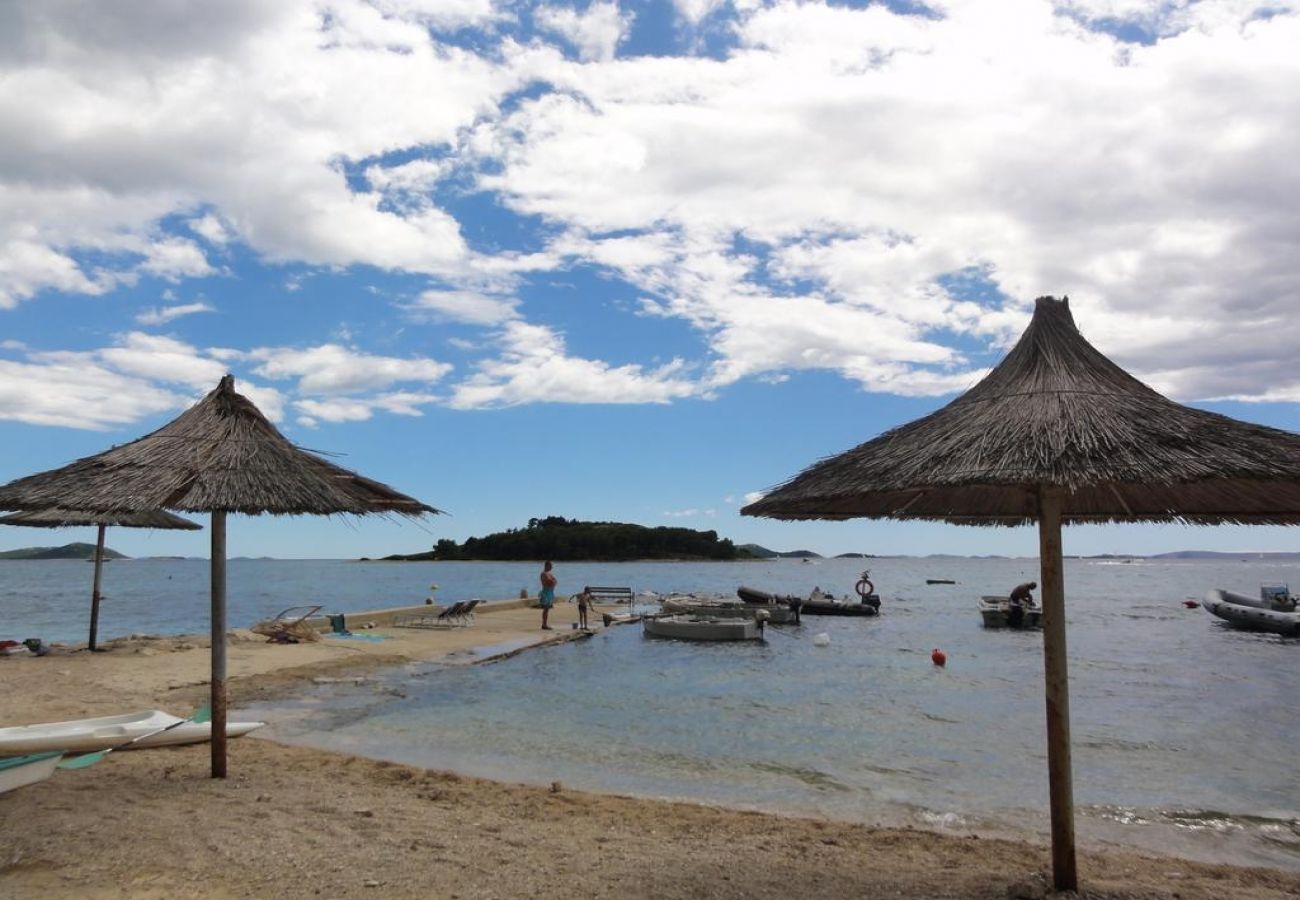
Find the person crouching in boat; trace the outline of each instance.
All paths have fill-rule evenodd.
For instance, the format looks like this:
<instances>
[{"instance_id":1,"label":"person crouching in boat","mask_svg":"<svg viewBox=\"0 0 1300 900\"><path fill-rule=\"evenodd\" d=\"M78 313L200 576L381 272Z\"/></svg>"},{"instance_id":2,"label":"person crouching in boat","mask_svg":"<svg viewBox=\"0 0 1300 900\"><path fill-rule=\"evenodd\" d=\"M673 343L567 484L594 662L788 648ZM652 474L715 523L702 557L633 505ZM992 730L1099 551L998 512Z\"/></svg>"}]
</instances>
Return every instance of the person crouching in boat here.
<instances>
[{"instance_id":1,"label":"person crouching in boat","mask_svg":"<svg viewBox=\"0 0 1300 900\"><path fill-rule=\"evenodd\" d=\"M1035 581L1018 584L1011 592L1009 596L1009 604L1007 616L1009 626L1015 628L1021 627L1024 617L1025 610L1035 607L1035 602L1031 592L1038 587Z\"/></svg>"}]
</instances>

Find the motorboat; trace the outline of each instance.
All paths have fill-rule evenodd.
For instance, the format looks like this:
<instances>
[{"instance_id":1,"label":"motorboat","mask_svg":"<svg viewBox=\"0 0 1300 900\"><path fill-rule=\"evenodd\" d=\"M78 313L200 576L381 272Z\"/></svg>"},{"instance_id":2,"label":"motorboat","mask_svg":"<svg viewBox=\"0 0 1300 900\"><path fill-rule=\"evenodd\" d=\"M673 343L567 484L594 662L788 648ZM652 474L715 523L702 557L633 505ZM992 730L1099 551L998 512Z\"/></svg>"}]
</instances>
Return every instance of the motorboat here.
<instances>
[{"instance_id":1,"label":"motorboat","mask_svg":"<svg viewBox=\"0 0 1300 900\"><path fill-rule=\"evenodd\" d=\"M644 636L695 641L730 641L763 640L765 619L761 610L759 615L753 618L722 618L684 614L661 616L645 616L642 620Z\"/></svg>"},{"instance_id":2,"label":"motorboat","mask_svg":"<svg viewBox=\"0 0 1300 900\"><path fill-rule=\"evenodd\" d=\"M1258 598L1217 589L1208 592L1201 604L1207 611L1237 627L1292 636L1300 636L1300 612L1297 608L1297 597L1291 594L1287 585L1281 584L1262 584Z\"/></svg>"},{"instance_id":3,"label":"motorboat","mask_svg":"<svg viewBox=\"0 0 1300 900\"><path fill-rule=\"evenodd\" d=\"M762 603L758 602L748 603L742 600L715 596L700 596L689 594L670 594L660 599L662 609L669 614L684 614L720 618L755 618L761 613L766 613L768 624L799 624L800 604L791 605L777 602Z\"/></svg>"},{"instance_id":4,"label":"motorboat","mask_svg":"<svg viewBox=\"0 0 1300 900\"><path fill-rule=\"evenodd\" d=\"M0 760L0 794L43 781L52 775L64 754L59 750L20 756Z\"/></svg>"},{"instance_id":5,"label":"motorboat","mask_svg":"<svg viewBox=\"0 0 1300 900\"><path fill-rule=\"evenodd\" d=\"M880 598L873 592L867 594L858 600L840 599L816 589L806 598L793 595L776 595L741 585L737 590L737 595L748 604L769 605L784 605L799 609L800 614L815 615L856 616L866 617L879 615Z\"/></svg>"},{"instance_id":6,"label":"motorboat","mask_svg":"<svg viewBox=\"0 0 1300 900\"><path fill-rule=\"evenodd\" d=\"M1042 628L1042 609L1037 606L1029 606L1011 602L1008 597L999 595L985 595L980 598L978 606L985 628L1005 628L1029 630Z\"/></svg>"},{"instance_id":7,"label":"motorboat","mask_svg":"<svg viewBox=\"0 0 1300 900\"><path fill-rule=\"evenodd\" d=\"M122 715L0 728L0 758L58 750L67 753L90 752L118 747L133 741L132 749L182 744L208 741L211 736L211 723L190 721L159 710L153 710ZM263 726L265 722L227 722L227 738L241 736Z\"/></svg>"}]
</instances>

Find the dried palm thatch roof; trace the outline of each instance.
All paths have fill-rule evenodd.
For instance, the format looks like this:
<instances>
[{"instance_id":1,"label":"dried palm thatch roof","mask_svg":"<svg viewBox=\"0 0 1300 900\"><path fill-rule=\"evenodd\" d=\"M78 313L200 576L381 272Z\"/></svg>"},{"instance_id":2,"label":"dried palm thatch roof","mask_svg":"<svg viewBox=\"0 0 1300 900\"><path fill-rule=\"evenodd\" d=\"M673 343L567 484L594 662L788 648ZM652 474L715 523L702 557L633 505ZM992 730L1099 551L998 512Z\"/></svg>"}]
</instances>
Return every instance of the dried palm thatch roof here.
<instances>
[{"instance_id":1,"label":"dried palm thatch roof","mask_svg":"<svg viewBox=\"0 0 1300 900\"><path fill-rule=\"evenodd\" d=\"M784 519L901 518L941 520L962 524L1021 525L1035 520L1038 485L1064 489L1064 522L1149 521L1154 522L1300 524L1300 436L1176 404L1127 374L1088 343L1077 330L1066 299L1039 298L1032 321L1012 351L987 377L943 409L813 465L741 512Z\"/></svg>"},{"instance_id":2,"label":"dried palm thatch roof","mask_svg":"<svg viewBox=\"0 0 1300 900\"><path fill-rule=\"evenodd\" d=\"M203 400L160 429L134 441L50 471L22 478L0 487L0 509L30 510L59 507L108 513L138 512L166 508L192 512L221 511L254 514L360 514L384 512L413 516L440 511L298 447L285 438L247 398L235 392L233 376L228 375Z\"/></svg>"},{"instance_id":3,"label":"dried palm thatch roof","mask_svg":"<svg viewBox=\"0 0 1300 900\"><path fill-rule=\"evenodd\" d=\"M31 510L0 517L0 524L18 526L54 528L97 525L160 529L201 530L202 526L185 518L160 510L156 510L133 513L97 513L57 508L41 510Z\"/></svg>"}]
</instances>

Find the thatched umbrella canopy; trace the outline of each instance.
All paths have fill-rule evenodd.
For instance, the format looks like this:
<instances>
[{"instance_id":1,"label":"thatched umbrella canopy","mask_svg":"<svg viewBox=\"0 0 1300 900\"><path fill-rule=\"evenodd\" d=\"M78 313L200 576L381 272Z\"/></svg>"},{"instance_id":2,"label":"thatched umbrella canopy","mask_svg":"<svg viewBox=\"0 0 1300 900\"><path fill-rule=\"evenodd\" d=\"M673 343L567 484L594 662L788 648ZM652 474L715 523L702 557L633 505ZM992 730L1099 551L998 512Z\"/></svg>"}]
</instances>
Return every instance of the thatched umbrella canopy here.
<instances>
[{"instance_id":1,"label":"thatched umbrella canopy","mask_svg":"<svg viewBox=\"0 0 1300 900\"><path fill-rule=\"evenodd\" d=\"M97 635L100 603L106 527L110 526L183 530L201 530L201 525L163 510L156 510L137 513L97 513L57 508L43 510L31 510L0 517L0 524L29 527L58 528L91 525L98 527L94 566L88 648L92 652L97 650Z\"/></svg>"},{"instance_id":2,"label":"thatched umbrella canopy","mask_svg":"<svg viewBox=\"0 0 1300 900\"><path fill-rule=\"evenodd\" d=\"M22 478L0 487L0 510L35 510L60 507L106 513L149 511L162 508L211 514L212 679L212 775L218 778L226 775L225 610L226 513L264 514L354 514L391 513L414 517L440 511L380 483L330 463L288 441L247 398L235 392L233 376L227 375L204 399L165 426L137 440L50 471Z\"/></svg>"},{"instance_id":3,"label":"thatched umbrella canopy","mask_svg":"<svg viewBox=\"0 0 1300 900\"><path fill-rule=\"evenodd\" d=\"M938 520L960 524L1003 525L1039 523L1054 870L1057 889L1076 888L1063 582L1060 530L1062 522L1148 522L1300 524L1300 436L1176 404L1134 379L1091 346L1077 331L1066 299L1038 298L1031 323L1006 358L971 390L934 413L814 465L744 509L742 514L794 520L862 517Z\"/></svg>"}]
</instances>

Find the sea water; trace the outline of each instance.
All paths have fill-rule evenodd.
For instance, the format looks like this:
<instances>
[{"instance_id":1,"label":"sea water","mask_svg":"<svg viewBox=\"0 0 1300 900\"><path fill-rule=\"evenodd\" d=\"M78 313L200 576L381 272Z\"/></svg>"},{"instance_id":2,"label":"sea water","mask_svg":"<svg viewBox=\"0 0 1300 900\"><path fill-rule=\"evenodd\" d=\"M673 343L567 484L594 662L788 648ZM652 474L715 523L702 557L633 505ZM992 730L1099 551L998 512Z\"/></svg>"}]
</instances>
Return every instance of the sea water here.
<instances>
[{"instance_id":1,"label":"sea water","mask_svg":"<svg viewBox=\"0 0 1300 900\"><path fill-rule=\"evenodd\" d=\"M643 594L679 591L733 594L738 585L805 595L813 587L846 594L867 565L883 604L877 618L805 617L802 627L770 627L764 644L701 644L645 639L636 625L601 630L593 639L543 648L485 666L424 663L394 668L362 684L313 687L294 700L243 710L273 722L265 731L277 739L487 777L871 822L1044 839L1049 830L1041 633L982 629L975 600L1038 576L1035 559L891 558L731 563L558 564L561 596L586 584L626 585ZM1300 779L1298 767L1300 640L1233 630L1183 601L1217 586L1253 595L1262 581L1300 585L1300 564L1262 561L1132 561L1070 559L1065 562L1075 796L1080 839L1209 860L1300 869ZM242 625L308 601L335 612L419 603L436 580L439 600L510 597L535 584L537 564L231 560L230 625ZM140 559L109 564L100 634L203 631L207 615L207 562ZM0 637L84 640L91 568L83 563L0 561ZM929 661L936 646L948 656L944 669Z\"/></svg>"}]
</instances>

